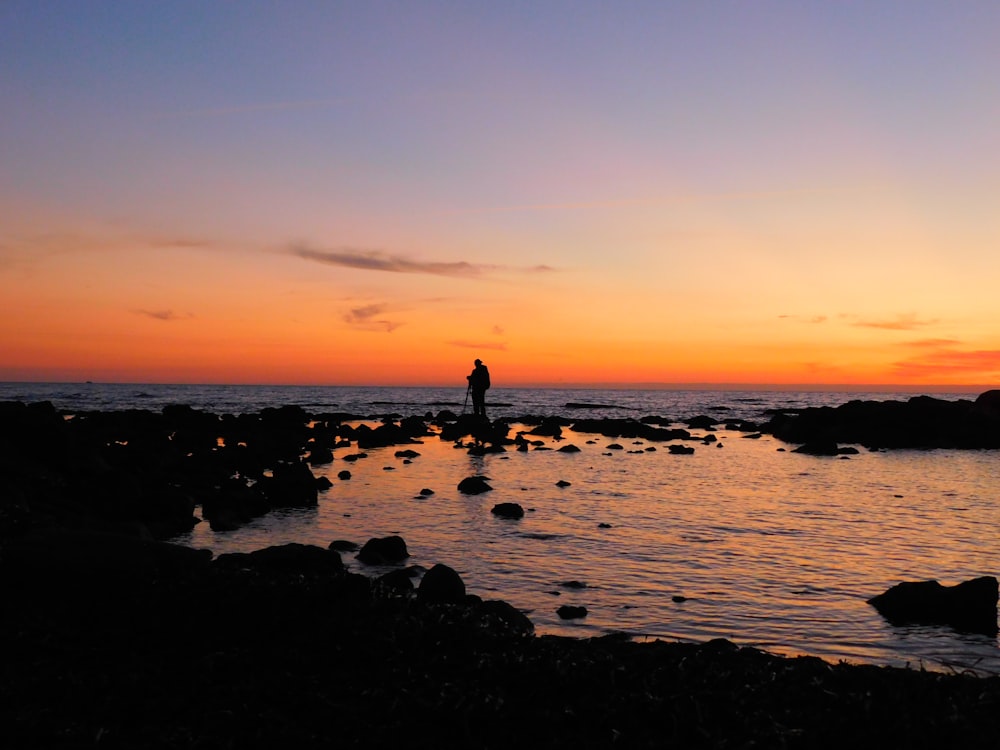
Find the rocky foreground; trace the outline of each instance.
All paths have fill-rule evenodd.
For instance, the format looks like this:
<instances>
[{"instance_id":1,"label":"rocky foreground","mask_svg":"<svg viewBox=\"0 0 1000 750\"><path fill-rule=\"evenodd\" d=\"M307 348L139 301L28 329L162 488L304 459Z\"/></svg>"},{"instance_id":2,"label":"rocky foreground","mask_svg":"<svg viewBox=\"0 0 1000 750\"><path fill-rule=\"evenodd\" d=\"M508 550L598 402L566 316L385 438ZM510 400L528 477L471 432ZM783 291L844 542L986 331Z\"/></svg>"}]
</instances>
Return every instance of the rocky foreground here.
<instances>
[{"instance_id":1,"label":"rocky foreground","mask_svg":"<svg viewBox=\"0 0 1000 750\"><path fill-rule=\"evenodd\" d=\"M507 604L468 597L456 576L426 574L416 589L347 572L336 551L298 545L221 557L163 542L196 521L194 508L221 530L276 507L315 504L318 488L309 467L376 446L402 444L429 434L455 440L478 428L441 416L433 434L421 418L387 422L376 429L357 430L333 415L306 415L295 407L229 418L180 407L150 412L62 415L47 404L0 404L0 747L236 748L249 747L590 747L801 748L826 747L996 747L1000 741L1000 679L781 658L719 640L701 645L633 641L615 636L586 640L535 636L529 620ZM784 439L838 441L859 437L853 408L776 416L771 425L733 426L773 431ZM662 420L577 420L573 429L674 441L701 439ZM943 442L995 439L995 396L991 403L959 404ZM470 449L528 447L496 422L478 434ZM911 435L926 422L893 421L893 435ZM905 413L924 415L940 406L921 401ZM887 445L884 421L875 420L876 445ZM537 434L560 429L559 419L538 424ZM711 422L688 427L710 430Z\"/></svg>"},{"instance_id":2,"label":"rocky foreground","mask_svg":"<svg viewBox=\"0 0 1000 750\"><path fill-rule=\"evenodd\" d=\"M7 748L64 747L164 748L317 747L692 747L697 748L996 747L1000 731L1000 679L867 666L833 665L815 658L781 658L719 640L701 645L632 641L614 636L586 640L534 636L525 617L501 602L485 602L453 590L404 592L342 569L336 552L296 545L245 555L206 556L191 549L141 541L107 547L99 534L48 531L7 547L3 570L4 609L0 625L0 744Z\"/></svg>"}]
</instances>

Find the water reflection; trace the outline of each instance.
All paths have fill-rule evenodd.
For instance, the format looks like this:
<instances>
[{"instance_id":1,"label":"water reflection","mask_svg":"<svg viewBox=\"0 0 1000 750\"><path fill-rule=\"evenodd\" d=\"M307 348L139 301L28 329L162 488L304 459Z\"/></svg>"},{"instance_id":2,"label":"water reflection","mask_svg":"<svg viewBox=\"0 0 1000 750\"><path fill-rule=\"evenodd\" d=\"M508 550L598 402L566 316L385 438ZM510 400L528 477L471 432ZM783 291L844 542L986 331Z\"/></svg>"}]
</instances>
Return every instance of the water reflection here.
<instances>
[{"instance_id":1,"label":"water reflection","mask_svg":"<svg viewBox=\"0 0 1000 750\"><path fill-rule=\"evenodd\" d=\"M536 450L474 456L434 437L426 439L408 465L394 456L394 449L375 449L351 466L352 480L339 481L340 460L319 469L335 486L322 494L318 509L273 513L232 534L214 534L202 523L188 541L220 552L297 541L326 545L335 538L363 542L374 535L403 534L415 564L447 563L460 572L472 592L505 599L530 613L539 632L589 635L615 629L683 640L724 637L781 653L810 653L828 658L896 664L955 665L1000 671L996 639L958 634L943 628L896 628L887 624L865 601L900 580L936 579L949 584L999 571L1000 549L994 538L1000 518L992 488L995 455L981 452L864 452L845 461L777 451L782 445L766 436L756 441L720 430L721 449L696 444L694 455L673 456L664 449L607 452L607 440L565 432L566 439L583 449L578 453ZM469 475L488 475L494 491L469 497L457 491L458 481ZM499 502L519 502L527 512L521 520L497 519L489 510ZM587 606L588 618L567 624L554 613L562 603ZM586 588L567 590L558 584L571 578L586 582ZM355 569L362 566L347 554L344 560ZM422 488L433 489L433 496L419 497Z\"/></svg>"}]
</instances>

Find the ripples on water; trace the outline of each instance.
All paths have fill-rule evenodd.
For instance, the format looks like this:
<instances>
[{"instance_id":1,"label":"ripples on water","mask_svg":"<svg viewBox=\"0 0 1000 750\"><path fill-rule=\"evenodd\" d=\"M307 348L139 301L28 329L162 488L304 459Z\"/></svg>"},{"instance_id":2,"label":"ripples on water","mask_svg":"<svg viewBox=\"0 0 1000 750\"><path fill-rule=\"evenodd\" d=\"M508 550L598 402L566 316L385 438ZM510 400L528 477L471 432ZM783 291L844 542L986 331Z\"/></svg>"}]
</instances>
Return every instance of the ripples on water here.
<instances>
[{"instance_id":1,"label":"ripples on water","mask_svg":"<svg viewBox=\"0 0 1000 750\"><path fill-rule=\"evenodd\" d=\"M405 537L414 563L428 567L440 561L458 569L472 592L526 609L540 632L588 636L613 630L678 639L726 638L781 654L816 654L828 659L1000 672L997 639L933 627L892 627L865 600L899 581L935 578L948 585L999 570L996 451L864 451L848 459L794 455L769 436L754 440L720 429L720 448L696 443L694 455L669 455L665 445L619 440L625 451L607 451L611 439L566 431L564 441L544 440L553 449L570 442L583 449L578 453L539 450L475 457L433 437L414 447L421 455L408 464L395 456L396 447L368 451L369 457L348 465L340 459L314 470L334 482L315 509L274 512L233 533L215 534L204 523L179 541L221 553L295 541L325 545L336 538L356 541L396 533ZM448 389L313 389L164 386L50 386L2 384L0 399L51 400L63 409L158 408L173 401L225 413L298 402L311 411L415 414L462 406L463 391ZM491 392L494 400L511 405L493 408L490 415L561 414L573 417L667 415L679 419L706 412L723 419L762 419L763 408L837 404L853 398L894 398L888 394L626 391L500 391ZM489 475L494 491L475 497L457 493L457 482L471 474ZM495 518L489 509L503 501L518 502L529 512L519 522ZM554 612L562 604L586 605L590 613L582 621L562 622ZM567 411L567 402L605 404L606 408ZM336 478L343 467L352 470L351 481ZM585 589L562 586L570 580L584 582ZM358 570L363 567L348 554L344 561ZM435 490L430 498L417 497L422 488Z\"/></svg>"}]
</instances>

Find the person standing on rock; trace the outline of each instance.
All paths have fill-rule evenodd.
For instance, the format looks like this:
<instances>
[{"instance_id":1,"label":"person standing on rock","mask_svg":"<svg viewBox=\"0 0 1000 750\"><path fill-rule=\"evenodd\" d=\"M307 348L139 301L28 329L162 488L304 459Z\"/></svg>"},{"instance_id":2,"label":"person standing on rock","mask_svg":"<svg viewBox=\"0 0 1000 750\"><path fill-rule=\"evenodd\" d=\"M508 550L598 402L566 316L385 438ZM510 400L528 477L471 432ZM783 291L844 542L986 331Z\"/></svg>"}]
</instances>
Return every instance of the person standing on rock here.
<instances>
[{"instance_id":1,"label":"person standing on rock","mask_svg":"<svg viewBox=\"0 0 1000 750\"><path fill-rule=\"evenodd\" d=\"M485 391L490 388L490 375L487 367L480 359L476 359L474 363L475 367L467 378L469 385L469 390L472 396L474 415L486 418L485 401Z\"/></svg>"}]
</instances>

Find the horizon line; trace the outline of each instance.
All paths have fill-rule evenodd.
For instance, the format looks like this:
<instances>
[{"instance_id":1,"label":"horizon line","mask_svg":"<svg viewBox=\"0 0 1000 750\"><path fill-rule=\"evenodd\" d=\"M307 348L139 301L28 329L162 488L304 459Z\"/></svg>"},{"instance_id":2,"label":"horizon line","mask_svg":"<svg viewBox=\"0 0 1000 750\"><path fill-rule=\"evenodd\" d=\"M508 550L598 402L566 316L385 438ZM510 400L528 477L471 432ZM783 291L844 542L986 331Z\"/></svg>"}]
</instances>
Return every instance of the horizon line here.
<instances>
[{"instance_id":1,"label":"horizon line","mask_svg":"<svg viewBox=\"0 0 1000 750\"><path fill-rule=\"evenodd\" d=\"M979 393L1000 387L999 385L969 383L965 384L843 383L785 383L728 381L718 382L620 381L570 382L538 381L495 386L492 390L518 389L617 390L782 391L817 392L900 392ZM236 382L111 381L71 380L0 380L2 385L96 385L259 387L368 388L448 388L465 389L466 383L411 384L361 383L292 383Z\"/></svg>"}]
</instances>

